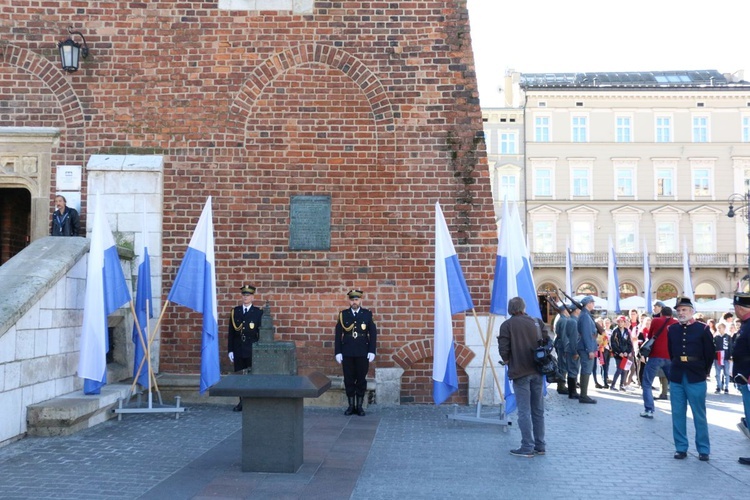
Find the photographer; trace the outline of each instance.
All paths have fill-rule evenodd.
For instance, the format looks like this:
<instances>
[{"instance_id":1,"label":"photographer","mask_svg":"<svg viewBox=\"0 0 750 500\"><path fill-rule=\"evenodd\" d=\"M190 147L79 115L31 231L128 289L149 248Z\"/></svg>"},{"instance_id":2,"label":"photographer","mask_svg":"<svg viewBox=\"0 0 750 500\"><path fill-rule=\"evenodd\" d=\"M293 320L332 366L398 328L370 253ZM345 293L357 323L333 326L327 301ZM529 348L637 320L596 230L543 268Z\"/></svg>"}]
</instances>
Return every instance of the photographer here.
<instances>
[{"instance_id":1,"label":"photographer","mask_svg":"<svg viewBox=\"0 0 750 500\"><path fill-rule=\"evenodd\" d=\"M520 448L509 451L514 456L531 458L536 454L544 454L546 449L544 419L543 377L538 370L535 358L535 351L541 340L548 341L549 333L544 323L527 315L525 311L525 301L519 297L514 297L508 301L508 313L512 316L501 324L498 339L498 346L501 357L508 366L508 376L512 380L518 409L518 425L523 436Z\"/></svg>"}]
</instances>

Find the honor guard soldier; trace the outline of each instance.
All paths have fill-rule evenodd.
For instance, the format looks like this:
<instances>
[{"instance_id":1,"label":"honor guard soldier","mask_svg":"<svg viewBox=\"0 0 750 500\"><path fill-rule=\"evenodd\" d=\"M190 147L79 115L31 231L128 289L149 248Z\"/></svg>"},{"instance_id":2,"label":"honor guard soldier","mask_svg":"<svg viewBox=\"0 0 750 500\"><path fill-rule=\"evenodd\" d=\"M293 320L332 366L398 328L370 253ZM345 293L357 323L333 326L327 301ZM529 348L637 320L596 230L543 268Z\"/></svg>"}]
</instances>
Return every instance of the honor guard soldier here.
<instances>
[{"instance_id":1,"label":"honor guard soldier","mask_svg":"<svg viewBox=\"0 0 750 500\"><path fill-rule=\"evenodd\" d=\"M366 378L369 368L369 363L374 360L376 351L377 328L370 311L361 307L360 304L363 292L359 290L352 290L348 292L350 307L341 311L338 316L335 329L335 360L342 365L346 395L348 400L348 408L344 411L345 416L355 413L360 416L364 416L365 412L362 407L367 385Z\"/></svg>"},{"instance_id":2,"label":"honor guard soldier","mask_svg":"<svg viewBox=\"0 0 750 500\"><path fill-rule=\"evenodd\" d=\"M242 304L235 307L230 315L228 329L228 357L233 364L235 373L252 367L252 358L253 344L259 340L259 331L263 314L263 310L253 305L254 296L256 288L249 285L241 286ZM234 407L233 411L242 411L242 400Z\"/></svg>"},{"instance_id":3,"label":"honor guard soldier","mask_svg":"<svg viewBox=\"0 0 750 500\"><path fill-rule=\"evenodd\" d=\"M670 384L673 436L675 447L674 459L683 459L687 457L688 446L687 425L687 406L691 408L695 430L696 447L701 461L708 461L710 452L709 431L706 415L706 404L707 378L710 373L715 355L714 343L708 326L694 319L695 308L690 297L677 297L675 307L678 322L669 326L667 331L668 339L668 351L671 362L669 373Z\"/></svg>"}]
</instances>

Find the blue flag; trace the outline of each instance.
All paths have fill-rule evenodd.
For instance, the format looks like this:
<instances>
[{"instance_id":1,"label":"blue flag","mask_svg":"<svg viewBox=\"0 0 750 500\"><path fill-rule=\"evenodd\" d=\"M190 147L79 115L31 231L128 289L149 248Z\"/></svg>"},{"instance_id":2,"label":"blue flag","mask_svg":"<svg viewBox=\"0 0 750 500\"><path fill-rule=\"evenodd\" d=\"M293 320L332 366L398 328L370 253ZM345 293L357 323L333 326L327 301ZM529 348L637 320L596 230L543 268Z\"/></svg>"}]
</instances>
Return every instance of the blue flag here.
<instances>
[{"instance_id":1,"label":"blue flag","mask_svg":"<svg viewBox=\"0 0 750 500\"><path fill-rule=\"evenodd\" d=\"M218 322L215 271L215 263L211 197L209 196L186 252L167 300L189 308L203 314L201 352L200 394L220 380L218 333Z\"/></svg>"},{"instance_id":2,"label":"blue flag","mask_svg":"<svg viewBox=\"0 0 750 500\"><path fill-rule=\"evenodd\" d=\"M138 376L138 383L144 387L149 387L149 375L148 360L144 362L138 375L138 369L146 355L144 347L148 345L148 337L149 333L147 329L148 318L153 318L153 313L151 279L150 264L148 249L145 217L144 215L143 237L143 253L138 269L137 286L136 290L135 311L141 330L142 337L139 340L139 333L136 324L133 325L134 359L133 377Z\"/></svg>"},{"instance_id":3,"label":"blue flag","mask_svg":"<svg viewBox=\"0 0 750 500\"><path fill-rule=\"evenodd\" d=\"M518 296L522 298L526 304L526 311L528 315L541 319L541 312L530 266L529 257L517 207L510 211L506 197L504 201L501 230L499 237L490 307L490 314L507 316L507 306L510 299Z\"/></svg>"},{"instance_id":4,"label":"blue flag","mask_svg":"<svg viewBox=\"0 0 750 500\"><path fill-rule=\"evenodd\" d=\"M446 222L439 204L436 202L435 235L435 291L433 365L433 399L437 405L443 403L458 387L454 345L452 315L474 308Z\"/></svg>"},{"instance_id":5,"label":"blue flag","mask_svg":"<svg viewBox=\"0 0 750 500\"><path fill-rule=\"evenodd\" d=\"M96 199L96 211L93 218L93 227L87 265L87 274L82 326L80 355L78 369L78 376L84 379L84 394L99 394L106 383L106 354L109 350L108 339L108 316L130 301L130 293L123 273L114 239L103 207L97 192Z\"/></svg>"},{"instance_id":6,"label":"blue flag","mask_svg":"<svg viewBox=\"0 0 750 500\"><path fill-rule=\"evenodd\" d=\"M609 237L608 266L608 295L607 299L608 305L608 309L616 313L620 311L619 298L620 298L619 285L619 281L617 269L616 253L612 241L612 236Z\"/></svg>"},{"instance_id":7,"label":"blue flag","mask_svg":"<svg viewBox=\"0 0 750 500\"><path fill-rule=\"evenodd\" d=\"M653 314L652 289L652 284L649 260L649 256L646 244L646 240L644 237L643 260L644 282L644 294L646 302L646 311L649 315Z\"/></svg>"}]
</instances>

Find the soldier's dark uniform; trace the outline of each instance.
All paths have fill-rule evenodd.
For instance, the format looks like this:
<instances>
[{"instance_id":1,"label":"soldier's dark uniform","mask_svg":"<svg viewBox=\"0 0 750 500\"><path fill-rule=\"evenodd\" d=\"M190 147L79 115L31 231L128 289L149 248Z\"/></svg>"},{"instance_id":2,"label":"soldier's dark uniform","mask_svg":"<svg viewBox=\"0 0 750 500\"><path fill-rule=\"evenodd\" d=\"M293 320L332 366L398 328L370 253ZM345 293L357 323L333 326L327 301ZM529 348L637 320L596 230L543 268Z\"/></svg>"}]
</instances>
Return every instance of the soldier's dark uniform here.
<instances>
[{"instance_id":1,"label":"soldier's dark uniform","mask_svg":"<svg viewBox=\"0 0 750 500\"><path fill-rule=\"evenodd\" d=\"M233 363L235 372L241 371L252 367L252 360L253 344L259 340L259 333L263 312L260 308L250 305L246 313L244 310L244 305L242 304L233 308L228 321L228 353L232 353L234 357ZM255 287L246 285L241 288L242 295L250 293L252 296L255 292ZM241 402L235 407L235 411L242 411L242 406Z\"/></svg>"},{"instance_id":2,"label":"soldier's dark uniform","mask_svg":"<svg viewBox=\"0 0 750 500\"><path fill-rule=\"evenodd\" d=\"M366 378L369 368L368 353L376 354L377 328L370 311L360 307L355 315L351 307L342 311L338 314L335 330L335 355L341 354L343 358L341 363L343 371L345 389L349 405L345 413L349 415L355 412L362 417L365 413L362 406L367 386ZM361 298L362 292L358 290L353 290L348 293L349 298ZM356 411L354 406L356 396Z\"/></svg>"}]
</instances>

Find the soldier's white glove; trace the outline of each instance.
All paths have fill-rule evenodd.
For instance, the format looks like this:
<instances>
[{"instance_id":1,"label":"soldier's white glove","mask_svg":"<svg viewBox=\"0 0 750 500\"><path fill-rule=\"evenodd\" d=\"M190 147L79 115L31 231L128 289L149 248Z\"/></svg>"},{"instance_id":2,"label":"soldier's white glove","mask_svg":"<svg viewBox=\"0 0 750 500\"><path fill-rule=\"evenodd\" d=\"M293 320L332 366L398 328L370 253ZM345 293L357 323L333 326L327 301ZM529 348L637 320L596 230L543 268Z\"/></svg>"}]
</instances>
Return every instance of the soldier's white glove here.
<instances>
[{"instance_id":1,"label":"soldier's white glove","mask_svg":"<svg viewBox=\"0 0 750 500\"><path fill-rule=\"evenodd\" d=\"M229 352L228 355L229 358L231 362L234 362L234 356L233 352Z\"/></svg>"},{"instance_id":2,"label":"soldier's white glove","mask_svg":"<svg viewBox=\"0 0 750 500\"><path fill-rule=\"evenodd\" d=\"M341 353L335 355L335 359L338 364L341 364L342 362L343 357Z\"/></svg>"},{"instance_id":3,"label":"soldier's white glove","mask_svg":"<svg viewBox=\"0 0 750 500\"><path fill-rule=\"evenodd\" d=\"M375 358L375 354L373 353L368 353L367 356L368 362L372 362Z\"/></svg>"}]
</instances>

